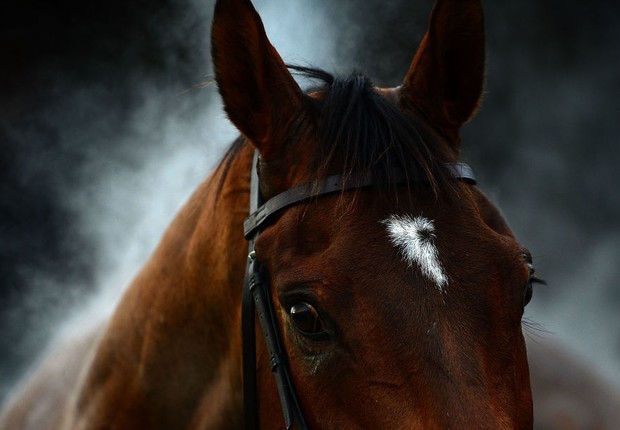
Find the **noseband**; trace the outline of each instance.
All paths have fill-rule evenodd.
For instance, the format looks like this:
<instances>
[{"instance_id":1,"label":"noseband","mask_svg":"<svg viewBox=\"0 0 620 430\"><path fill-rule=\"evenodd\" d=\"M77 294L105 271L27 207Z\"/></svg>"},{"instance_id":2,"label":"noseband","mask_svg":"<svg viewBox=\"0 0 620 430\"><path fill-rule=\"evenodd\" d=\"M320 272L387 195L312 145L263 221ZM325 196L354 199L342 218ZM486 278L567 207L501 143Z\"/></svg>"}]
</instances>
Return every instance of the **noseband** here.
<instances>
[{"instance_id":1,"label":"noseband","mask_svg":"<svg viewBox=\"0 0 620 430\"><path fill-rule=\"evenodd\" d=\"M256 375L256 358L255 319L257 315L265 340L271 369L274 374L287 430L291 429L296 421L300 430L307 430L308 426L295 391L275 316L275 312L271 297L267 271L259 262L254 249L255 241L277 212L317 197L359 188L378 185L370 176L359 181L345 181L342 176L332 176L320 181L295 187L275 196L263 204L260 194L257 167L259 151L255 151L251 178L250 199L250 214L244 224L244 234L249 243L249 253L242 299L243 382L245 430L258 430L258 413ZM472 170L467 164L461 163L444 164L451 178L475 184L476 180ZM395 183L419 182L426 179L421 175L405 175L396 168L393 173Z\"/></svg>"}]
</instances>

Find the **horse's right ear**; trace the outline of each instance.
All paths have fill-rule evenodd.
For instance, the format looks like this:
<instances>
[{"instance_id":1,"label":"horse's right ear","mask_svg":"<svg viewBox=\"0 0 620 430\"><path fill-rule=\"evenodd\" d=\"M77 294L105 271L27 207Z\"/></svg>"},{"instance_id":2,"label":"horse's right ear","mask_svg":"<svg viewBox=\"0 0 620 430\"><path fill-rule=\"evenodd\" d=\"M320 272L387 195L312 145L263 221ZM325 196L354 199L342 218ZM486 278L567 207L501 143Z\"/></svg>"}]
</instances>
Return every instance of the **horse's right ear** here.
<instances>
[{"instance_id":1,"label":"horse's right ear","mask_svg":"<svg viewBox=\"0 0 620 430\"><path fill-rule=\"evenodd\" d=\"M218 0L215 7L211 37L213 58L216 80L229 118L236 126L259 150L263 159L278 157L283 140L281 135L303 112L303 93L277 52L268 39L261 20L250 0Z\"/></svg>"},{"instance_id":2,"label":"horse's right ear","mask_svg":"<svg viewBox=\"0 0 620 430\"><path fill-rule=\"evenodd\" d=\"M480 0L437 0L431 16L429 28L419 48L403 83L402 100L410 102L420 110L433 122L458 141L458 129L472 117L479 105L483 89L485 62L485 39L482 6Z\"/></svg>"}]
</instances>

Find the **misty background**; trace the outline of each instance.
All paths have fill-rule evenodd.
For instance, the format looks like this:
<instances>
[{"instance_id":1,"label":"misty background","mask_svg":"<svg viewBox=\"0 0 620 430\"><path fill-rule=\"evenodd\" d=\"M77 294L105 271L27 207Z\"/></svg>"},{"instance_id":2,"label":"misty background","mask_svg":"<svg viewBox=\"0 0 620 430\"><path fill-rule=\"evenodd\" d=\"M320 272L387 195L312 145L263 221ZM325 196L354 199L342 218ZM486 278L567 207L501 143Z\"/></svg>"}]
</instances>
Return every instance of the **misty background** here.
<instances>
[{"instance_id":1,"label":"misty background","mask_svg":"<svg viewBox=\"0 0 620 430\"><path fill-rule=\"evenodd\" d=\"M176 211L219 160L236 133L224 117L213 79L208 36L214 1L181 0L117 1L102 2L7 0L0 9L0 401L60 330L73 330L106 315L158 241ZM502 210L518 237L534 254L538 274L550 285L537 286L525 316L541 329L526 331L535 342L558 341L613 384L620 387L620 231L619 152L620 124L620 5L617 1L567 2L557 0L485 1L488 56L486 96L477 118L464 129L463 158L474 166L481 186ZM399 85L426 28L432 3L428 0L255 0L271 40L287 62L321 67L333 72L365 71L379 85Z\"/></svg>"}]
</instances>

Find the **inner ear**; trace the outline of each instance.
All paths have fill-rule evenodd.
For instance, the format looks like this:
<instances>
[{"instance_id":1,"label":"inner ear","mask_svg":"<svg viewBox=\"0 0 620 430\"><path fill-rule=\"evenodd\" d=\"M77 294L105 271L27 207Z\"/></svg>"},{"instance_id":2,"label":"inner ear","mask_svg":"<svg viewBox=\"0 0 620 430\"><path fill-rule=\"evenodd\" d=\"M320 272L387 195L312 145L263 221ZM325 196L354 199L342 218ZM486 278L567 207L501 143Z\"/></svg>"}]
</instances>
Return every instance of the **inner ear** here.
<instances>
[{"instance_id":1,"label":"inner ear","mask_svg":"<svg viewBox=\"0 0 620 430\"><path fill-rule=\"evenodd\" d=\"M438 0L432 12L429 28L413 60L403 84L402 98L405 103L412 104L441 129L448 129L450 134L458 137L458 129L473 116L479 105L483 89L485 62L485 41L482 6L479 0Z\"/></svg>"},{"instance_id":2,"label":"inner ear","mask_svg":"<svg viewBox=\"0 0 620 430\"><path fill-rule=\"evenodd\" d=\"M218 0L215 9L211 35L213 59L217 84L223 99L225 109L230 119L261 153L261 157L268 160L278 157L282 153L286 132L303 114L304 109L303 94L278 53L268 39L261 19L249 0Z\"/></svg>"}]
</instances>

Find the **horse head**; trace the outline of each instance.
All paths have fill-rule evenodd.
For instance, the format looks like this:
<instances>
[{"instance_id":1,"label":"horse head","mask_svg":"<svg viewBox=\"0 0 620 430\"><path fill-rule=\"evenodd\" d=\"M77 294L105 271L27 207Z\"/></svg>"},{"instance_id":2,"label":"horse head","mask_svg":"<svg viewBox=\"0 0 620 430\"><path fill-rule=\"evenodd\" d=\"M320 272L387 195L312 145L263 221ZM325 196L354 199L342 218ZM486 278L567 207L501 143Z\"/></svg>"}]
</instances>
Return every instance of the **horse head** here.
<instances>
[{"instance_id":1,"label":"horse head","mask_svg":"<svg viewBox=\"0 0 620 430\"><path fill-rule=\"evenodd\" d=\"M211 35L217 83L229 118L260 154L257 166L261 194L265 201L300 184L312 184L338 174L349 190L315 197L276 213L255 242L255 252L269 279L277 329L281 336L295 392L309 427L322 429L397 428L420 429L472 428L485 429L527 429L532 427L532 407L526 351L521 325L523 310L530 296L533 267L529 252L520 245L494 205L473 184L452 178L449 167L459 160L461 126L473 116L479 105L483 86L485 56L482 6L478 0L438 0L432 12L429 28L400 87L379 89L363 74L335 77L320 70L292 67L320 83L305 94L267 37L259 16L249 0L218 0ZM281 427L280 407L265 345L258 341L258 414L261 428ZM373 186L363 184L371 177Z\"/></svg>"}]
</instances>

